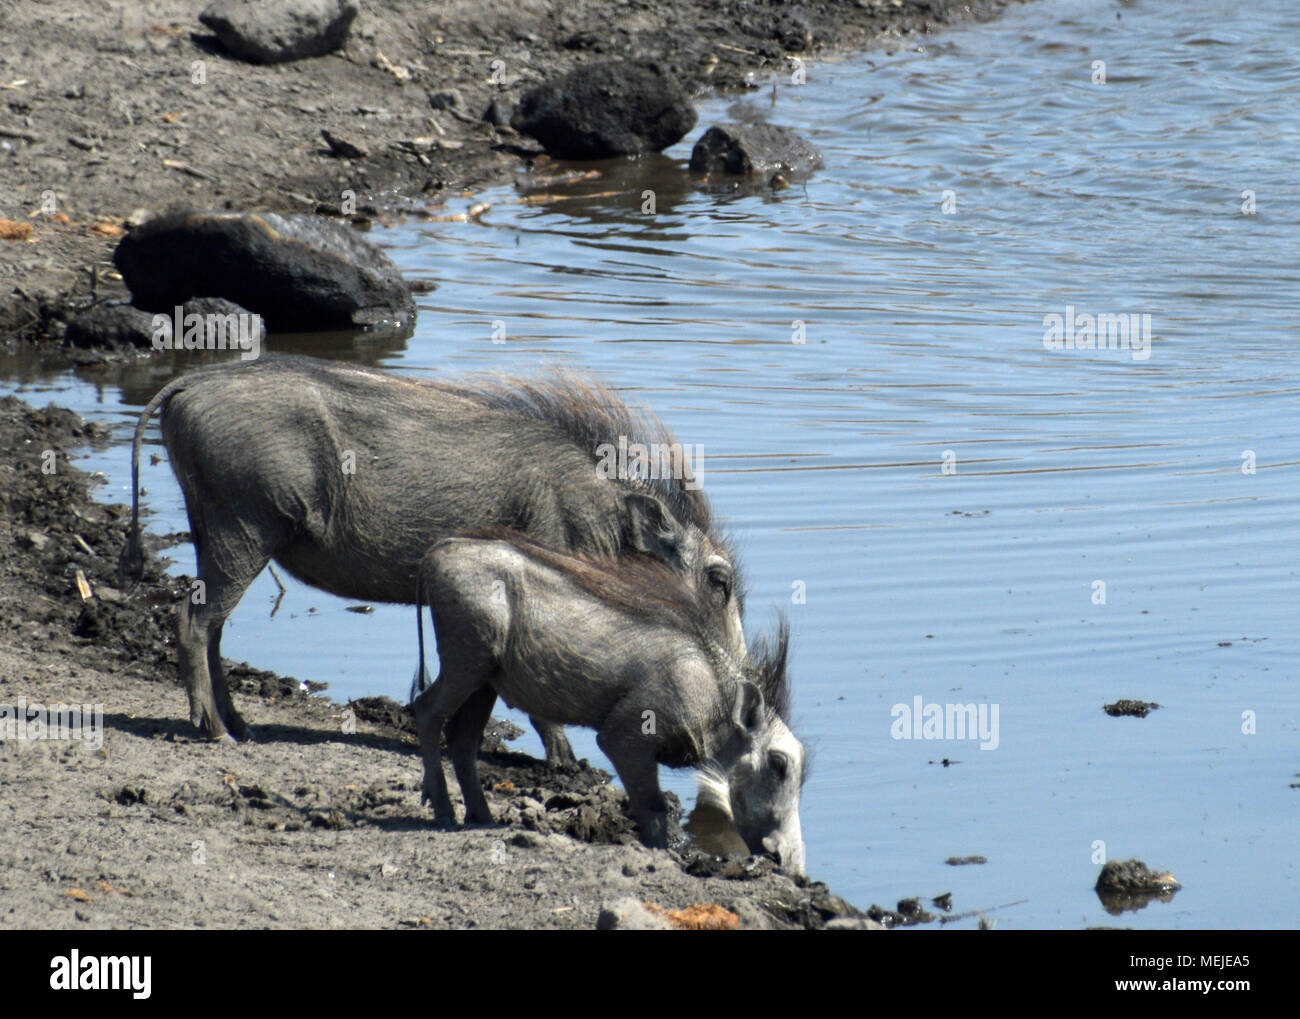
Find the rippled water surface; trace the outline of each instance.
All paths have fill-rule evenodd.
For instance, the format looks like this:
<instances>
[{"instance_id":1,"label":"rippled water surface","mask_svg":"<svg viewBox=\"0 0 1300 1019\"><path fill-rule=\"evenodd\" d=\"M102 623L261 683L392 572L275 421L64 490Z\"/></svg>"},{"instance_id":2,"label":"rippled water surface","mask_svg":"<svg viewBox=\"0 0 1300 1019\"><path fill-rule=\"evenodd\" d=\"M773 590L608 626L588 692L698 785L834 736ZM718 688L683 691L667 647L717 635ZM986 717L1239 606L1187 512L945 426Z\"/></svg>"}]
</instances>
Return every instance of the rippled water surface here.
<instances>
[{"instance_id":1,"label":"rippled water surface","mask_svg":"<svg viewBox=\"0 0 1300 1019\"><path fill-rule=\"evenodd\" d=\"M427 375L565 364L596 372L704 448L704 485L744 557L749 631L773 627L779 609L793 622L797 728L816 751L802 809L810 872L858 904L952 891L957 911L991 907L999 926L1294 926L1300 894L1296 857L1300 737L1297 551L1300 547L1298 289L1300 10L1291 4L1042 1L989 24L950 31L919 49L810 66L806 85L763 84L745 102L815 141L827 165L803 187L749 196L703 193L684 179L689 140L660 158L603 167L599 179L540 187L553 199L527 202L512 184L473 198L493 204L477 221L404 224L377 233L408 275L437 281L406 346L298 341L297 348ZM339 601L295 584L273 620L274 584L264 574L233 616L222 650L262 667L328 682L335 697L406 693L415 648L409 608L354 615ZM51 397L111 422L124 442L138 408L166 377L159 368L111 386L69 376L9 383L31 401ZM1101 853L1172 869L1186 887L1170 902L1110 918L1091 891ZM1044 316L1074 313L1150 315L1150 353L1044 348ZM893 739L892 707L922 702L997 706L997 748L966 740ZM185 529L179 494L165 462L144 469L156 529ZM110 477L106 498L126 499L128 455L121 447L86 458ZM1108 718L1100 706L1123 696L1159 702L1148 719ZM733 97L703 102L700 127L725 118ZM944 859L975 854L988 864L951 869ZM579 733L579 752L598 757L591 734Z\"/></svg>"}]
</instances>

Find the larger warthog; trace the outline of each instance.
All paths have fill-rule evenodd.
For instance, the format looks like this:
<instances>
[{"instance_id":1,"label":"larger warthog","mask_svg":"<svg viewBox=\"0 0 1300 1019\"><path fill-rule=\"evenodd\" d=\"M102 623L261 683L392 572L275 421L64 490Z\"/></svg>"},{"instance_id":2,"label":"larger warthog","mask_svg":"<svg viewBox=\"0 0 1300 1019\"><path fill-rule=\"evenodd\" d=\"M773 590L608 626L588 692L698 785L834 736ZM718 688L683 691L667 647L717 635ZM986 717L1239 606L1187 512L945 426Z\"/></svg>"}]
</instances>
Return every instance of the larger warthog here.
<instances>
[{"instance_id":1,"label":"larger warthog","mask_svg":"<svg viewBox=\"0 0 1300 1019\"><path fill-rule=\"evenodd\" d=\"M744 648L740 595L731 556L712 528L709 505L687 465L674 476L646 477L646 471L609 471L609 448L632 443L672 447L675 440L655 418L632 413L620 398L596 382L559 372L533 382L492 376L447 383L408 378L362 367L295 356L266 355L258 360L200 368L169 383L146 405L136 426L132 455L132 526L120 567L125 577L138 578L143 567L139 531L139 460L147 421L161 407L163 437L186 504L197 560L197 584L179 609L178 665L189 696L192 721L210 738L250 735L229 694L219 658L222 626L252 581L272 559L305 583L347 598L410 604L415 600L417 569L422 556L438 539L494 525L521 531L552 547L609 557L631 549L661 559L699 593L731 646ZM563 729L542 724L539 729L552 763L573 760Z\"/></svg>"},{"instance_id":2,"label":"larger warthog","mask_svg":"<svg viewBox=\"0 0 1300 1019\"><path fill-rule=\"evenodd\" d=\"M443 822L455 820L441 758L440 736L446 725L448 748L470 822L490 823L493 819L477 775L477 750L496 697L550 722L590 726L623 782L644 843L667 846L667 807L658 782L657 764L701 770L701 793L728 817L751 852L769 854L791 873L803 873L804 853L798 809L804 762L804 748L788 728L787 629L783 623L774 647L739 656L730 649L705 598L653 558L635 553L598 561L555 552L511 531L477 537L445 539L432 548L421 567L420 597L439 607L433 617L440 660L440 676L414 702L424 766L423 795Z\"/></svg>"}]
</instances>

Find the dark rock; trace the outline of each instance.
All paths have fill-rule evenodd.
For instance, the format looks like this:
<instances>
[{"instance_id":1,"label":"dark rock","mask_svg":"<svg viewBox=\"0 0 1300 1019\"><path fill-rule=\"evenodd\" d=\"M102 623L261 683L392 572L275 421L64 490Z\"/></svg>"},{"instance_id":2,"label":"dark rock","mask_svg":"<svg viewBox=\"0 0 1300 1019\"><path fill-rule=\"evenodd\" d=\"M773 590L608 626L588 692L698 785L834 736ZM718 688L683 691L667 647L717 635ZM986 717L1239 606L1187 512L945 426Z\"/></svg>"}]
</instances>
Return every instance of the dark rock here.
<instances>
[{"instance_id":1,"label":"dark rock","mask_svg":"<svg viewBox=\"0 0 1300 1019\"><path fill-rule=\"evenodd\" d=\"M153 344L155 314L127 304L99 305L79 315L69 323L64 340L70 346L81 348L151 348ZM189 300L182 305L182 327L184 318L193 314L205 317L211 315L224 317L250 315L246 309L230 301L219 298L202 297ZM175 333L174 308L158 309L167 316L173 333ZM258 336L262 336L262 322L253 322L252 327ZM174 347L183 346L178 335Z\"/></svg>"},{"instance_id":2,"label":"dark rock","mask_svg":"<svg viewBox=\"0 0 1300 1019\"><path fill-rule=\"evenodd\" d=\"M111 347L116 348L129 347L146 348L151 347L153 314L125 304L103 305L91 308L70 321L65 334L65 342L70 346L81 348Z\"/></svg>"},{"instance_id":3,"label":"dark rock","mask_svg":"<svg viewBox=\"0 0 1300 1019\"><path fill-rule=\"evenodd\" d=\"M250 62L265 64L284 62L327 54L343 45L358 8L352 0L278 0L274 3L261 0L218 0L199 13L200 22L213 31L224 48L233 55Z\"/></svg>"},{"instance_id":4,"label":"dark rock","mask_svg":"<svg viewBox=\"0 0 1300 1019\"><path fill-rule=\"evenodd\" d=\"M819 882L810 887L809 905L827 920L839 917L858 917L863 915L843 899L830 893L826 886Z\"/></svg>"},{"instance_id":5,"label":"dark rock","mask_svg":"<svg viewBox=\"0 0 1300 1019\"><path fill-rule=\"evenodd\" d=\"M301 683L295 679L256 669L246 663L228 663L226 665L227 678L230 689L237 692L256 695L269 698L288 697L301 693Z\"/></svg>"},{"instance_id":6,"label":"dark rock","mask_svg":"<svg viewBox=\"0 0 1300 1019\"><path fill-rule=\"evenodd\" d=\"M919 898L910 898L899 901L897 905L897 913L903 917L907 924L913 924L931 922L935 917L923 908Z\"/></svg>"},{"instance_id":7,"label":"dark rock","mask_svg":"<svg viewBox=\"0 0 1300 1019\"><path fill-rule=\"evenodd\" d=\"M823 165L822 157L815 147L788 128L759 121L749 123L731 123L710 127L696 143L692 151L689 169L696 174L736 176L766 181L778 175L783 178L806 176Z\"/></svg>"},{"instance_id":8,"label":"dark rock","mask_svg":"<svg viewBox=\"0 0 1300 1019\"><path fill-rule=\"evenodd\" d=\"M124 785L115 795L115 800L120 804L126 806L138 804L146 804L148 800L148 792L145 786L132 787Z\"/></svg>"},{"instance_id":9,"label":"dark rock","mask_svg":"<svg viewBox=\"0 0 1300 1019\"><path fill-rule=\"evenodd\" d=\"M388 697L377 696L349 700L348 705L354 712L358 720L394 729L412 735L419 735L410 708Z\"/></svg>"},{"instance_id":10,"label":"dark rock","mask_svg":"<svg viewBox=\"0 0 1300 1019\"><path fill-rule=\"evenodd\" d=\"M348 821L340 811L330 808L316 808L309 813L309 818L313 827L337 830L348 826Z\"/></svg>"},{"instance_id":11,"label":"dark rock","mask_svg":"<svg viewBox=\"0 0 1300 1019\"><path fill-rule=\"evenodd\" d=\"M263 317L267 329L274 331L309 331L353 328L384 324L402 328L412 321L416 312L410 291L395 265L376 247L344 224L309 214L292 215L187 211L157 216L121 239L113 260L131 291L135 305L148 311L166 312L196 296L221 296Z\"/></svg>"},{"instance_id":12,"label":"dark rock","mask_svg":"<svg viewBox=\"0 0 1300 1019\"><path fill-rule=\"evenodd\" d=\"M776 865L770 860L764 857L718 857L703 853L693 853L687 857L683 868L686 873L696 877L719 877L724 879L742 881L758 879L777 870Z\"/></svg>"},{"instance_id":13,"label":"dark rock","mask_svg":"<svg viewBox=\"0 0 1300 1019\"><path fill-rule=\"evenodd\" d=\"M463 108L463 101L459 92L454 89L431 92L428 97L431 108L435 110L444 110L448 109L457 110Z\"/></svg>"},{"instance_id":14,"label":"dark rock","mask_svg":"<svg viewBox=\"0 0 1300 1019\"><path fill-rule=\"evenodd\" d=\"M866 917L888 929L910 926L932 922L936 917L923 908L919 898L911 898L898 901L896 912L873 904L866 912Z\"/></svg>"},{"instance_id":15,"label":"dark rock","mask_svg":"<svg viewBox=\"0 0 1300 1019\"><path fill-rule=\"evenodd\" d=\"M597 159L659 151L679 141L696 123L696 113L685 90L671 77L656 65L609 61L584 66L524 93L510 123L516 130L536 138L552 157L581 160Z\"/></svg>"},{"instance_id":16,"label":"dark rock","mask_svg":"<svg viewBox=\"0 0 1300 1019\"><path fill-rule=\"evenodd\" d=\"M1108 861L1103 867L1095 888L1099 901L1109 914L1117 916L1127 911L1139 911L1154 902L1170 902L1181 886L1171 873L1155 871L1136 858L1124 862Z\"/></svg>"},{"instance_id":17,"label":"dark rock","mask_svg":"<svg viewBox=\"0 0 1300 1019\"><path fill-rule=\"evenodd\" d=\"M1095 888L1099 894L1162 894L1178 890L1182 885L1168 872L1158 872L1150 868L1143 862L1135 858L1127 861L1108 861L1103 867Z\"/></svg>"},{"instance_id":18,"label":"dark rock","mask_svg":"<svg viewBox=\"0 0 1300 1019\"><path fill-rule=\"evenodd\" d=\"M194 298L183 303L182 310L184 315L197 314L202 316L213 315L243 315L252 314L248 310L232 301L219 297L204 296Z\"/></svg>"},{"instance_id":19,"label":"dark rock","mask_svg":"<svg viewBox=\"0 0 1300 1019\"><path fill-rule=\"evenodd\" d=\"M74 636L91 639L102 637L105 632L105 626L101 614L93 601L85 601L83 605L78 619L73 628Z\"/></svg>"},{"instance_id":20,"label":"dark rock","mask_svg":"<svg viewBox=\"0 0 1300 1019\"><path fill-rule=\"evenodd\" d=\"M1110 704L1104 705L1103 710L1112 717L1126 716L1143 718L1147 716L1151 710L1159 708L1159 704L1152 702L1146 702L1128 699L1122 699Z\"/></svg>"}]
</instances>

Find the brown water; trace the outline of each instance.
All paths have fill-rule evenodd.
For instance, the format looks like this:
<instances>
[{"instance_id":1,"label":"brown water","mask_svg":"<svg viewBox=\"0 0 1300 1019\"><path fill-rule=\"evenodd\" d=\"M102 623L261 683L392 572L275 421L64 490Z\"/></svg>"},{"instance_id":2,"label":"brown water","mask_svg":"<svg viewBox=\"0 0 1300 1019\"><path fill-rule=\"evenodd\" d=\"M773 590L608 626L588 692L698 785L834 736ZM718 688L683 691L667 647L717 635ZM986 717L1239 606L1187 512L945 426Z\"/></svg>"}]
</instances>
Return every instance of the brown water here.
<instances>
[{"instance_id":1,"label":"brown water","mask_svg":"<svg viewBox=\"0 0 1300 1019\"><path fill-rule=\"evenodd\" d=\"M704 485L740 547L749 584L747 627L759 632L783 609L793 622L797 728L817 751L802 810L810 872L860 904L952 891L957 911L1017 903L992 914L1004 928L1123 923L1141 927L1294 926L1300 894L1296 857L1300 759L1297 549L1300 545L1297 287L1300 13L1292 4L1041 1L991 24L949 32L922 49L811 67L805 85L762 85L749 105L815 140L828 165L804 187L755 196L703 194L684 183L685 144L658 158L605 167L599 180L543 187L557 199L532 205L509 185L474 198L493 205L477 222L403 225L377 235L410 276L436 280L408 344L302 339L293 348L427 374L565 363L599 373L704 448ZM223 651L259 666L330 683L333 696L405 695L414 657L411 611L392 607L358 617L336 600L296 585L273 620L274 584L264 575L233 617ZM14 376L18 392L54 388L59 401L106 418L125 441L136 410L172 370L158 364L108 384ZM1171 869L1186 886L1175 898L1115 921L1090 891L1103 854ZM1149 350L1046 349L1044 319L1086 314L1151 316ZM967 739L899 739L893 708L922 703L997 707L996 748ZM179 493L165 464L144 469L157 529L184 529ZM121 447L87 462L110 475L105 498L124 499L128 459ZM1123 696L1161 703L1147 719L1107 718L1100 706ZM724 118L731 99L704 103L701 125ZM950 869L945 858L986 855L988 864ZM1093 83L1093 60L1105 60L1106 83ZM642 213L645 190L655 191L655 214Z\"/></svg>"}]
</instances>

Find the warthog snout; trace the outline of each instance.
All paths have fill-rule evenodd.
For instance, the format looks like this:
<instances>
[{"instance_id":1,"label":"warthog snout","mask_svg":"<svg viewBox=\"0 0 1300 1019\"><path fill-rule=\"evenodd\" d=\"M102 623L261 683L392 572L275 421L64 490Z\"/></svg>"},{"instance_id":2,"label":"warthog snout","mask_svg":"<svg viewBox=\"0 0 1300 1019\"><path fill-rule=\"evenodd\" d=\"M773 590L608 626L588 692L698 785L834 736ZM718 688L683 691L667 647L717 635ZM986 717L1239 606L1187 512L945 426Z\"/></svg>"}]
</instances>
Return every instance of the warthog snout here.
<instances>
[{"instance_id":1,"label":"warthog snout","mask_svg":"<svg viewBox=\"0 0 1300 1019\"><path fill-rule=\"evenodd\" d=\"M782 870L793 876L805 876L805 849L797 821L794 832L766 837L761 841L765 854L772 858Z\"/></svg>"},{"instance_id":2,"label":"warthog snout","mask_svg":"<svg viewBox=\"0 0 1300 1019\"><path fill-rule=\"evenodd\" d=\"M788 705L767 703L760 688L749 682L741 685L733 710L733 726L742 750L738 760L728 771L715 770L702 784L700 795L729 811L734 827L752 854L770 856L785 871L795 876L804 874L805 856L799 814L799 803L804 774L804 748L781 717L788 712ZM775 658L764 652L758 657L768 668L777 667L783 675L785 638L783 630Z\"/></svg>"}]
</instances>

